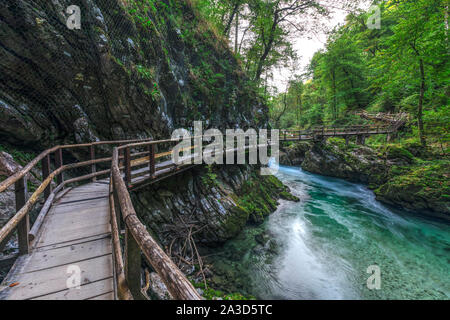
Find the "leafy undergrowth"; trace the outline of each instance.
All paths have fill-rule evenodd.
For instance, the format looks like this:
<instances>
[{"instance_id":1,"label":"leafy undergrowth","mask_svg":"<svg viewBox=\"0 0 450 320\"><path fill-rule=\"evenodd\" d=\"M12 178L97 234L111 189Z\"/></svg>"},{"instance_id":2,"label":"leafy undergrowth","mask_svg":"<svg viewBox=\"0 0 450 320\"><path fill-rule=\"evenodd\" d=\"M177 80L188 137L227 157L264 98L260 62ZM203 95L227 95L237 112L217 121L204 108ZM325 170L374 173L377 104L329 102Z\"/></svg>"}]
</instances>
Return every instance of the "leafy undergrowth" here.
<instances>
[{"instance_id":1,"label":"leafy undergrowth","mask_svg":"<svg viewBox=\"0 0 450 320\"><path fill-rule=\"evenodd\" d=\"M193 282L194 288L201 289L203 293L202 296L207 300L256 300L256 298L252 296L245 296L240 293L231 293L227 294L220 290L216 290L209 287L205 288L205 284L203 282L197 283Z\"/></svg>"},{"instance_id":2,"label":"leafy undergrowth","mask_svg":"<svg viewBox=\"0 0 450 320\"><path fill-rule=\"evenodd\" d=\"M24 152L14 148L8 147L4 145L0 145L0 152L5 152L11 155L15 161L19 164L23 166L27 164L33 160L36 156L37 155L31 152Z\"/></svg>"}]
</instances>

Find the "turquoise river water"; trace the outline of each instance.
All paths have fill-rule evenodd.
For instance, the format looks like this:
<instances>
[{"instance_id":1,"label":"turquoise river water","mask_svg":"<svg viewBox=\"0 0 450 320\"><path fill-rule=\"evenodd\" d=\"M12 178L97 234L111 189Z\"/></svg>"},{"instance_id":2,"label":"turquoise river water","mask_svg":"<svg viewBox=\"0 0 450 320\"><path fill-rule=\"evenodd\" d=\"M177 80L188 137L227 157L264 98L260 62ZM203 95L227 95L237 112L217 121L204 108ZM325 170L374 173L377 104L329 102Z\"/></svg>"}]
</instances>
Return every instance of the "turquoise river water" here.
<instances>
[{"instance_id":1,"label":"turquoise river water","mask_svg":"<svg viewBox=\"0 0 450 320\"><path fill-rule=\"evenodd\" d=\"M210 258L222 273L237 281L237 289L261 299L450 299L450 225L441 221L436 221L406 212L389 208L376 201L373 193L364 186L336 179L314 175L292 167L280 167L277 177L291 188L292 193L302 200L298 203L282 201L277 211L270 216L262 226L248 228L235 240L230 241ZM367 272L368 266L378 266L380 271L381 289L369 290L367 280L372 275Z\"/></svg>"}]
</instances>

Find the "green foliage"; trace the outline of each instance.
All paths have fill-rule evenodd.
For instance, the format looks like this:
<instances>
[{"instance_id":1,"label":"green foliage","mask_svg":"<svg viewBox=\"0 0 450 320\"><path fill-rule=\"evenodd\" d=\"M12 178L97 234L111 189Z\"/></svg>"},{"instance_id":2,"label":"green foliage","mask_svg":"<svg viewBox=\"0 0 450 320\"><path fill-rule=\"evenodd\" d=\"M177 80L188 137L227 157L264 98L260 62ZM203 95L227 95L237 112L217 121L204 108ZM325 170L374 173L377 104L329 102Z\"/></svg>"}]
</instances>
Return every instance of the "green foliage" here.
<instances>
[{"instance_id":1,"label":"green foliage","mask_svg":"<svg viewBox=\"0 0 450 320\"><path fill-rule=\"evenodd\" d=\"M193 282L193 286L196 288L200 288L203 292L203 297L207 300L216 300L220 299L223 300L256 300L256 298L252 296L245 296L239 293L225 293L222 291L213 289L210 287L205 288L205 284L202 282L198 282L200 283Z\"/></svg>"},{"instance_id":2,"label":"green foliage","mask_svg":"<svg viewBox=\"0 0 450 320\"><path fill-rule=\"evenodd\" d=\"M287 89L287 94L282 93L274 99L271 108L271 119L274 126L285 128L305 128L324 124L328 125L363 124L362 120L354 115L355 111L366 110L370 112L409 112L413 118L411 122L412 130L409 135L424 136L430 144L439 145L441 154L448 154L450 113L449 102L449 75L448 27L446 27L448 4L445 0L431 1L427 0L409 1L400 1L378 1L381 11L381 29L369 29L366 24L370 13L350 14L347 18L345 24L335 29L330 35L325 49L316 53L310 64L307 79L298 79L304 83L298 100L290 102L291 86ZM280 111L284 107L284 95L287 95L287 110L279 120ZM418 122L422 118L424 123L424 130L419 130ZM422 83L424 87L423 98L421 91Z\"/></svg>"},{"instance_id":3,"label":"green foliage","mask_svg":"<svg viewBox=\"0 0 450 320\"><path fill-rule=\"evenodd\" d=\"M217 178L217 173L216 175L213 171L213 166L211 165L209 165L205 168L207 168L207 172L204 174L203 174L201 178L203 183L210 187L213 187L218 185Z\"/></svg>"},{"instance_id":4,"label":"green foliage","mask_svg":"<svg viewBox=\"0 0 450 320\"><path fill-rule=\"evenodd\" d=\"M30 162L37 156L35 153L29 152L23 152L17 149L9 147L4 145L0 145L0 152L3 151L10 154L16 162L22 166L24 166Z\"/></svg>"}]
</instances>

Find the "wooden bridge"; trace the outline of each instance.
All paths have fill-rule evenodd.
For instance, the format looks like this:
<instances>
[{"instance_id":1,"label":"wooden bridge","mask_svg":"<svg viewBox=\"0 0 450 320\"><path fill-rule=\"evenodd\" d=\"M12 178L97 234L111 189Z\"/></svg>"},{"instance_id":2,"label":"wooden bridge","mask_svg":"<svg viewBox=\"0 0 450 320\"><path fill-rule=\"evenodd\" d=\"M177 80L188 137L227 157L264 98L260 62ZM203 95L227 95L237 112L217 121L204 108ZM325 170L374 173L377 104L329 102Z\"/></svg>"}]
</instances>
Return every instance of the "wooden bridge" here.
<instances>
[{"instance_id":1,"label":"wooden bridge","mask_svg":"<svg viewBox=\"0 0 450 320\"><path fill-rule=\"evenodd\" d=\"M348 144L351 137L356 137L356 144L364 144L366 137L373 135L379 135L381 134L389 136L396 133L399 129L398 125L393 124L391 125L363 125L339 127L335 126L314 128L306 130L280 130L280 141L306 141L310 140L319 141L331 137L340 137L345 139L347 144Z\"/></svg>"},{"instance_id":2,"label":"wooden bridge","mask_svg":"<svg viewBox=\"0 0 450 320\"><path fill-rule=\"evenodd\" d=\"M171 139L158 141L141 140L97 142L83 144L58 146L43 152L23 168L0 184L0 192L14 188L17 213L0 229L0 252L11 237L17 234L19 253L7 259L15 259L13 266L0 287L0 299L118 299L125 300L146 298L141 279L141 257L145 258L162 279L174 299L196 300L201 298L190 282L154 240L136 214L129 192L190 169L193 164L177 165L171 159L173 145L181 140ZM318 140L331 136L345 137L378 134L390 134L398 130L392 126L377 127L369 126L340 128L326 127L303 131L282 130L280 141L309 140ZM27 175L41 163L43 182L27 200ZM30 226L30 212L38 202L44 203L34 223ZM74 154L88 156L88 160L65 164L63 160L72 159ZM109 156L96 159L96 153ZM237 152L235 147L223 153ZM69 172L73 178L65 180ZM246 143L245 149L250 149Z\"/></svg>"}]
</instances>

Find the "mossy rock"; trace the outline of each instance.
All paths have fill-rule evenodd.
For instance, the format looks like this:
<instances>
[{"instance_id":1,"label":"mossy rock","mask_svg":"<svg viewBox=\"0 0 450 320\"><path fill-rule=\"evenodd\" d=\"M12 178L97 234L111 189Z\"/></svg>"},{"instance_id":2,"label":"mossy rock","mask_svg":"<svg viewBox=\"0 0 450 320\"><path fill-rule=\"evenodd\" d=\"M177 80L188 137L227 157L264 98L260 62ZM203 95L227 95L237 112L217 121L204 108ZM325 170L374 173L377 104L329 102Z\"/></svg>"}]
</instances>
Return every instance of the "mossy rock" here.
<instances>
[{"instance_id":1,"label":"mossy rock","mask_svg":"<svg viewBox=\"0 0 450 320\"><path fill-rule=\"evenodd\" d=\"M450 190L450 161L430 161L428 162L423 162L413 167L395 167L391 172L392 178L387 182L374 191L378 199L389 203L403 206L403 207L418 211L428 211L436 213L440 216L447 217L450 221L450 204L449 200Z\"/></svg>"},{"instance_id":2,"label":"mossy rock","mask_svg":"<svg viewBox=\"0 0 450 320\"><path fill-rule=\"evenodd\" d=\"M387 159L392 160L400 159L401 160L405 161L410 164L414 162L414 156L411 152L399 145L398 145L391 144L387 145L384 151L384 155Z\"/></svg>"}]
</instances>

